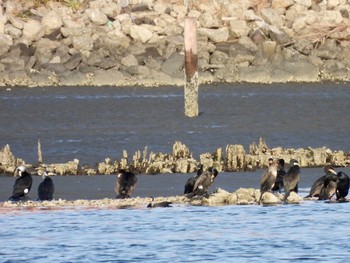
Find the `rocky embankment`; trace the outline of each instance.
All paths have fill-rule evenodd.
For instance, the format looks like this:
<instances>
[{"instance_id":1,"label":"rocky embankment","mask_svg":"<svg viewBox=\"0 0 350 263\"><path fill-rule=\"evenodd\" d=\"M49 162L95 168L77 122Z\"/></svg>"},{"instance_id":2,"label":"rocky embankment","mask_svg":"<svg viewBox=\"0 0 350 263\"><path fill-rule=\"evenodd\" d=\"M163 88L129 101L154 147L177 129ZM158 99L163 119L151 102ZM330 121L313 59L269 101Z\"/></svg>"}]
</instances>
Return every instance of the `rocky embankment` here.
<instances>
[{"instance_id":1,"label":"rocky embankment","mask_svg":"<svg viewBox=\"0 0 350 263\"><path fill-rule=\"evenodd\" d=\"M266 144L262 138L258 144L252 143L249 147L248 153L242 145L227 145L225 151L221 148L211 153L201 153L199 160L194 159L190 150L187 146L180 142L175 142L172 153L159 153L147 152L147 146L143 152L138 151L129 159L127 151L124 151L122 160L113 160L108 158L94 166L85 165L81 166L78 159L64 163L59 163L47 164L43 163L35 164L26 164L24 160L15 157L12 153L9 145L4 146L0 152L0 174L12 174L17 166L21 165L25 165L27 169L35 174L41 174L43 170L47 171L50 175L102 175L117 174L118 169L126 169L134 172L138 174L154 174L177 173L192 173L196 171L199 163L203 164L203 168L214 167L220 172L251 171L266 167L270 157L277 158L283 158L288 164L291 159L295 159L299 161L301 167L321 167L328 163L336 167L339 166L345 167L350 166L350 152L332 150L325 147L317 148L284 149L280 147L270 149Z\"/></svg>"},{"instance_id":2,"label":"rocky embankment","mask_svg":"<svg viewBox=\"0 0 350 263\"><path fill-rule=\"evenodd\" d=\"M183 85L184 49L184 17L192 17L197 19L199 83L220 82L257 82L261 83L284 82L348 81L350 77L350 21L349 16L350 6L347 0L238 0L234 1L222 0L212 1L170 0L67 0L63 1L53 0L32 1L15 0L0 2L0 86L19 85L29 86L74 85L146 85L150 86L163 85Z\"/></svg>"}]
</instances>

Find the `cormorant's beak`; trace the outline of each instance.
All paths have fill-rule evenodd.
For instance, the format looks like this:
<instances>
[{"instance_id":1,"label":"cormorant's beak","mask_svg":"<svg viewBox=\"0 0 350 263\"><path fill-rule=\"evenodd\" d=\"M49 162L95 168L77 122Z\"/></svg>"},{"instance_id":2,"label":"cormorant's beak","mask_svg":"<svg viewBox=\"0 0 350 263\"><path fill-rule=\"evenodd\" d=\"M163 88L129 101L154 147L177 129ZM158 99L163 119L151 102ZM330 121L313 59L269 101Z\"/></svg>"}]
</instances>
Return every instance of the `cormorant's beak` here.
<instances>
[{"instance_id":1,"label":"cormorant's beak","mask_svg":"<svg viewBox=\"0 0 350 263\"><path fill-rule=\"evenodd\" d=\"M336 171L333 169L329 169L329 173L330 172L335 175L337 175Z\"/></svg>"}]
</instances>

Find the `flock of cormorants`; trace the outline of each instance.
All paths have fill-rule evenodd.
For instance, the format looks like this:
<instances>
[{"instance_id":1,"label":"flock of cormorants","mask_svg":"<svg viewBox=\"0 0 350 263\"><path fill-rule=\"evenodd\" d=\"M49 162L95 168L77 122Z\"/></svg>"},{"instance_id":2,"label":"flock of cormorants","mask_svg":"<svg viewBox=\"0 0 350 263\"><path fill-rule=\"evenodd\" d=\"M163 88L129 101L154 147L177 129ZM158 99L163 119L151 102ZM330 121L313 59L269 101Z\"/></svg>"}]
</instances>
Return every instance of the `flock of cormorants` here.
<instances>
[{"instance_id":1,"label":"flock of cormorants","mask_svg":"<svg viewBox=\"0 0 350 263\"><path fill-rule=\"evenodd\" d=\"M290 167L286 173L284 166L285 164L284 159L273 160L273 158L269 158L268 168L261 178L260 183L260 191L261 193L259 202L259 205L264 194L264 193L272 191L272 192L277 191L281 192L283 188L285 192L284 197L285 202L292 191L298 193L298 184L300 180L300 167L298 161L293 158L290 162ZM336 172L332 165L328 164L324 167L325 175L317 179L313 184L308 195L304 198L318 198L318 200L331 200L335 194L336 200L341 202L346 201L345 197L348 195L350 179L344 172Z\"/></svg>"},{"instance_id":2,"label":"flock of cormorants","mask_svg":"<svg viewBox=\"0 0 350 263\"><path fill-rule=\"evenodd\" d=\"M293 158L290 162L290 167L286 173L285 168L285 161L281 159L276 160L269 157L268 167L262 176L260 182L260 198L257 204L260 204L263 196L266 192L281 192L284 188L284 200L285 202L292 191L298 193L298 184L300 180L300 169L298 161ZM327 165L323 168L326 174L315 181L309 193L306 198L318 197L319 200L331 200L335 194L337 201L346 201L345 197L348 195L349 187L349 176L342 172L336 173L334 169L331 165ZM218 174L217 169L210 167L205 171L203 171L203 165L199 164L196 175L189 178L186 183L184 189L184 193L187 197L191 198L195 196L209 196L209 190ZM15 176L19 175L15 182L12 195L9 200L14 202L24 200L31 189L32 185L32 179L31 174L27 172L25 166L19 166L15 171ZM118 170L117 179L114 189L117 195L116 198L129 198L134 192L137 182L137 178L135 174L123 169ZM38 187L38 201L53 200L54 186L52 179L44 172L42 176L43 180ZM147 207L165 207L170 206L170 202L167 201L154 204L151 202Z\"/></svg>"}]
</instances>

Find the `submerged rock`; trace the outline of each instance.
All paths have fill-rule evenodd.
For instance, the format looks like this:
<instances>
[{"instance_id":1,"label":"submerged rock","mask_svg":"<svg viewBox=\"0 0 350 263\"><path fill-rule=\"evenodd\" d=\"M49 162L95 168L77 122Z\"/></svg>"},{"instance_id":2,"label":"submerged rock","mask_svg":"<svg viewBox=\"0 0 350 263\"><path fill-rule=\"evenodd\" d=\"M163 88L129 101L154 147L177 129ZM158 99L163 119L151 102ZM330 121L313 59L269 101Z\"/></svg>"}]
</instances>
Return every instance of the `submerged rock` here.
<instances>
[{"instance_id":1,"label":"submerged rock","mask_svg":"<svg viewBox=\"0 0 350 263\"><path fill-rule=\"evenodd\" d=\"M292 192L291 192L286 201L287 204L298 204L302 202L303 200L304 199L297 194L298 193Z\"/></svg>"}]
</instances>

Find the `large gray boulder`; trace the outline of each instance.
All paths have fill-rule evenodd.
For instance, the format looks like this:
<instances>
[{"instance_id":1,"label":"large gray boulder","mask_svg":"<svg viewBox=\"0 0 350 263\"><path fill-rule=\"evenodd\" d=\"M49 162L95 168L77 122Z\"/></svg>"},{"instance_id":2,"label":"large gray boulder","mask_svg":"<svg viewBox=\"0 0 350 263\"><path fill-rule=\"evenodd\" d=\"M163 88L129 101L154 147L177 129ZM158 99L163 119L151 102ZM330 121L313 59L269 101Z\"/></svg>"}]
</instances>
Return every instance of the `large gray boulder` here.
<instances>
[{"instance_id":1,"label":"large gray boulder","mask_svg":"<svg viewBox=\"0 0 350 263\"><path fill-rule=\"evenodd\" d=\"M130 28L130 36L136 41L140 41L143 43L145 43L149 41L153 36L153 32L147 28L143 26L139 25L132 25Z\"/></svg>"},{"instance_id":2,"label":"large gray boulder","mask_svg":"<svg viewBox=\"0 0 350 263\"><path fill-rule=\"evenodd\" d=\"M180 72L182 72L182 70L184 66L184 56L176 52L175 52L162 64L161 68L162 72L167 73L165 74L171 75Z\"/></svg>"},{"instance_id":3,"label":"large gray boulder","mask_svg":"<svg viewBox=\"0 0 350 263\"><path fill-rule=\"evenodd\" d=\"M99 9L87 9L85 12L89 18L94 24L99 25L103 25L107 23L108 19L106 14Z\"/></svg>"},{"instance_id":4,"label":"large gray boulder","mask_svg":"<svg viewBox=\"0 0 350 263\"><path fill-rule=\"evenodd\" d=\"M200 28L197 30L199 35L202 35L208 37L208 39L209 39L215 43L225 42L228 40L229 36L229 31L227 27L224 27L216 29L204 28Z\"/></svg>"},{"instance_id":5,"label":"large gray boulder","mask_svg":"<svg viewBox=\"0 0 350 263\"><path fill-rule=\"evenodd\" d=\"M23 38L28 41L31 42L40 40L45 34L46 30L44 25L41 23L35 20L30 19L24 24L23 29Z\"/></svg>"},{"instance_id":6,"label":"large gray boulder","mask_svg":"<svg viewBox=\"0 0 350 263\"><path fill-rule=\"evenodd\" d=\"M12 44L12 40L10 36L2 34L0 34L0 57L8 53L9 50Z\"/></svg>"},{"instance_id":7,"label":"large gray boulder","mask_svg":"<svg viewBox=\"0 0 350 263\"><path fill-rule=\"evenodd\" d=\"M47 35L60 28L63 24L61 17L54 11L52 10L43 17L41 22L45 27L45 32Z\"/></svg>"}]
</instances>

